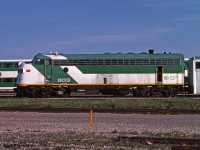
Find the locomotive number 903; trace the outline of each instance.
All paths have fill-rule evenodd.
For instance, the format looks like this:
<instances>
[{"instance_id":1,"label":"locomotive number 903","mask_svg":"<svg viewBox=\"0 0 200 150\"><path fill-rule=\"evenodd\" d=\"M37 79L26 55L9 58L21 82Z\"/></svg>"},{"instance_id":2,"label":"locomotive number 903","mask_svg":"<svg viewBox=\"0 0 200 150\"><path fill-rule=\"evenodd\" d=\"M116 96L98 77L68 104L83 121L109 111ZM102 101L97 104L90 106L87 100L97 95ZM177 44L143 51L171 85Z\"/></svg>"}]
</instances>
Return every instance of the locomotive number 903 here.
<instances>
[{"instance_id":1,"label":"locomotive number 903","mask_svg":"<svg viewBox=\"0 0 200 150\"><path fill-rule=\"evenodd\" d=\"M59 83L65 83L70 82L70 78L58 78L57 81Z\"/></svg>"}]
</instances>

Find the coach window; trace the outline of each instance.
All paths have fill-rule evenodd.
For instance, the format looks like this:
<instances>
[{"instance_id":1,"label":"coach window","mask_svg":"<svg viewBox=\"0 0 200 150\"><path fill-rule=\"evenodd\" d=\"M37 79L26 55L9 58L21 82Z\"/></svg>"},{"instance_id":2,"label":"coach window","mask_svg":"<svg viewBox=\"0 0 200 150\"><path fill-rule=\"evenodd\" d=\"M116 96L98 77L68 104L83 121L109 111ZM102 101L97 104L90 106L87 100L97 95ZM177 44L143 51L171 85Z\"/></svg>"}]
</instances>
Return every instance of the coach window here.
<instances>
[{"instance_id":1,"label":"coach window","mask_svg":"<svg viewBox=\"0 0 200 150\"><path fill-rule=\"evenodd\" d=\"M2 65L0 62L0 67L1 69Z\"/></svg>"},{"instance_id":2,"label":"coach window","mask_svg":"<svg viewBox=\"0 0 200 150\"><path fill-rule=\"evenodd\" d=\"M13 78L4 78L3 81L6 82L13 82L12 79Z\"/></svg>"},{"instance_id":3,"label":"coach window","mask_svg":"<svg viewBox=\"0 0 200 150\"><path fill-rule=\"evenodd\" d=\"M4 68L12 68L13 66L13 64L11 63L4 63Z\"/></svg>"},{"instance_id":4,"label":"coach window","mask_svg":"<svg viewBox=\"0 0 200 150\"><path fill-rule=\"evenodd\" d=\"M200 62L196 62L196 69L200 69Z\"/></svg>"}]
</instances>

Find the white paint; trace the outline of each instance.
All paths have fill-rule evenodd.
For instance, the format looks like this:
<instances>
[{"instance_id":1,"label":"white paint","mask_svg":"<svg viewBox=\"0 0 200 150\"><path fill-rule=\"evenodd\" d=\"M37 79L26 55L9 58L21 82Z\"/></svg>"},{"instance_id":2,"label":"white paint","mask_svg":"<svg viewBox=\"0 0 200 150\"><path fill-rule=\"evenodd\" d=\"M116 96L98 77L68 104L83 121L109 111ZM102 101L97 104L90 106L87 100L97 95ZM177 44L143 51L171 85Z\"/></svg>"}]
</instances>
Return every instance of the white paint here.
<instances>
[{"instance_id":1,"label":"white paint","mask_svg":"<svg viewBox=\"0 0 200 150\"><path fill-rule=\"evenodd\" d=\"M16 78L18 74L18 72L16 71L0 71L1 75L0 78Z\"/></svg>"},{"instance_id":2,"label":"white paint","mask_svg":"<svg viewBox=\"0 0 200 150\"><path fill-rule=\"evenodd\" d=\"M0 87L1 92L2 91L12 90L17 87Z\"/></svg>"},{"instance_id":3,"label":"white paint","mask_svg":"<svg viewBox=\"0 0 200 150\"><path fill-rule=\"evenodd\" d=\"M200 69L196 69L196 87L195 85L196 89L196 93L194 94L200 94Z\"/></svg>"},{"instance_id":4,"label":"white paint","mask_svg":"<svg viewBox=\"0 0 200 150\"><path fill-rule=\"evenodd\" d=\"M62 70L63 69L66 67L69 69L68 74L79 84L104 84L104 78L108 79L107 80L107 84L148 84L153 84L151 85L157 84L156 78L156 74L84 74L75 66L62 66ZM180 74L173 73L175 74L163 74L163 84L184 84L184 73L178 73Z\"/></svg>"},{"instance_id":5,"label":"white paint","mask_svg":"<svg viewBox=\"0 0 200 150\"><path fill-rule=\"evenodd\" d=\"M67 60L67 58L63 56L59 55L45 55L43 56L48 56L49 57L53 60Z\"/></svg>"},{"instance_id":6,"label":"white paint","mask_svg":"<svg viewBox=\"0 0 200 150\"><path fill-rule=\"evenodd\" d=\"M45 78L34 66L31 65L33 64L29 64L23 63L20 65L20 69L21 68L23 69L23 73L18 74L17 82L16 83L17 85L22 84L44 84ZM26 70L30 70L30 72L26 72Z\"/></svg>"},{"instance_id":7,"label":"white paint","mask_svg":"<svg viewBox=\"0 0 200 150\"><path fill-rule=\"evenodd\" d=\"M163 84L184 84L184 73L166 73L164 74L163 75Z\"/></svg>"},{"instance_id":8,"label":"white paint","mask_svg":"<svg viewBox=\"0 0 200 150\"><path fill-rule=\"evenodd\" d=\"M194 89L193 90L193 94L200 94L200 84L199 86L200 82L200 72L199 71L200 69L196 69L196 62L200 62L200 60L198 59L194 59L192 63L193 68L192 66L193 71L192 69L193 73L192 71L193 77L193 85Z\"/></svg>"},{"instance_id":9,"label":"white paint","mask_svg":"<svg viewBox=\"0 0 200 150\"><path fill-rule=\"evenodd\" d=\"M7 59L9 60L0 60L0 62L17 62L15 63L20 62L30 62L32 60L30 59L12 59L14 60L10 59L11 60Z\"/></svg>"}]
</instances>

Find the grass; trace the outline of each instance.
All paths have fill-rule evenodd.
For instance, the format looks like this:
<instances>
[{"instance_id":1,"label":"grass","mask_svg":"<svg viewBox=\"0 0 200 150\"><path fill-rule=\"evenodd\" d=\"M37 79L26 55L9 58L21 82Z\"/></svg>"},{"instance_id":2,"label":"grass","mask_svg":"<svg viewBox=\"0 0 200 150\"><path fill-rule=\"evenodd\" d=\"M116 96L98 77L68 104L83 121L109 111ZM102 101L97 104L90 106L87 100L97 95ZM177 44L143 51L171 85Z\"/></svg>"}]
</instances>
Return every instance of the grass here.
<instances>
[{"instance_id":1,"label":"grass","mask_svg":"<svg viewBox=\"0 0 200 150\"><path fill-rule=\"evenodd\" d=\"M186 109L199 110L200 108L200 101L198 100L187 98L174 98L161 100L157 99L117 99L97 100L81 100L61 99L31 99L23 98L19 99L18 98L14 99L0 99L0 107L31 107L35 108L39 107L46 108L93 108L117 109L137 109L141 108L152 109Z\"/></svg>"}]
</instances>

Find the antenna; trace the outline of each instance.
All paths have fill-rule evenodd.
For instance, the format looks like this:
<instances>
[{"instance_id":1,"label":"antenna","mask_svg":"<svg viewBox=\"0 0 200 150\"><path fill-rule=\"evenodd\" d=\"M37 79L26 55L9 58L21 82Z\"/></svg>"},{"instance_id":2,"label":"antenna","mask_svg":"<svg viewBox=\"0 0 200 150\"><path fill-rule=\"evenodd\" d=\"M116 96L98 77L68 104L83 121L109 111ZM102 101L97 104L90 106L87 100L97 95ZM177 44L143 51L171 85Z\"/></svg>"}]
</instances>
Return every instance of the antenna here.
<instances>
[{"instance_id":1,"label":"antenna","mask_svg":"<svg viewBox=\"0 0 200 150\"><path fill-rule=\"evenodd\" d=\"M54 53L55 56L58 56L59 52L57 49Z\"/></svg>"}]
</instances>

